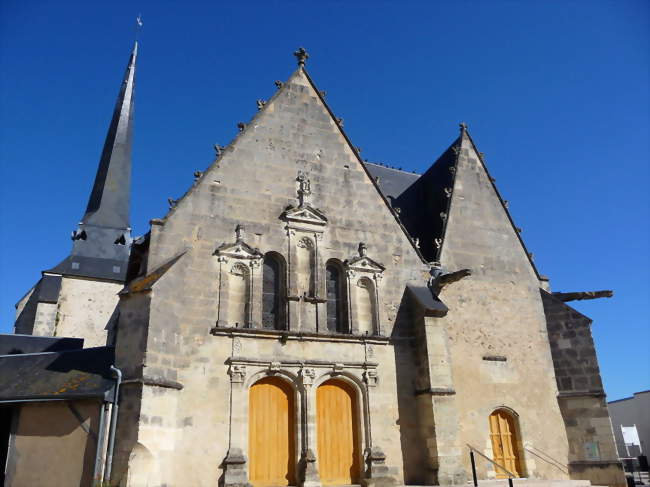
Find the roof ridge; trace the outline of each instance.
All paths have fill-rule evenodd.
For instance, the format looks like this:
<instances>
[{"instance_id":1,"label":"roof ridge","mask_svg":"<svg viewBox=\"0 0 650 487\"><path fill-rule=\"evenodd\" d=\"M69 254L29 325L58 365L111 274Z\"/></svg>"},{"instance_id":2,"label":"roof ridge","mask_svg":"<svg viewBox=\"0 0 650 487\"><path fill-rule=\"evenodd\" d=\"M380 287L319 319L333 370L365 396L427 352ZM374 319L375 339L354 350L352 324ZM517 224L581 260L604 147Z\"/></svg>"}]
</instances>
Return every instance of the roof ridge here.
<instances>
[{"instance_id":1,"label":"roof ridge","mask_svg":"<svg viewBox=\"0 0 650 487\"><path fill-rule=\"evenodd\" d=\"M422 173L414 172L385 165L384 165L380 163L368 161L363 161L364 164L369 164L387 169L388 169L401 172L412 175L422 175Z\"/></svg>"}]
</instances>

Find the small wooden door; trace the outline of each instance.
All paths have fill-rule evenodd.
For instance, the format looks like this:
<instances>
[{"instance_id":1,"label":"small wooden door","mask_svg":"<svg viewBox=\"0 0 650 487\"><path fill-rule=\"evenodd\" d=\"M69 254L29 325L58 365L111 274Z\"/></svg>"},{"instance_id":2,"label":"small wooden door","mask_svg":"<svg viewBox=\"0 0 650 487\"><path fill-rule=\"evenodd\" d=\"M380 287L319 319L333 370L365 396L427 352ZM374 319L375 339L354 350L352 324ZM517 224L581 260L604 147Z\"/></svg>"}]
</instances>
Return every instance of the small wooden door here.
<instances>
[{"instance_id":1,"label":"small wooden door","mask_svg":"<svg viewBox=\"0 0 650 487\"><path fill-rule=\"evenodd\" d=\"M501 409L496 411L490 415L490 434L493 452L494 461L519 477L522 471L519 457L517 431L515 425L515 420L511 413ZM495 467L497 478L507 478L509 474L501 468Z\"/></svg>"},{"instance_id":2,"label":"small wooden door","mask_svg":"<svg viewBox=\"0 0 650 487\"><path fill-rule=\"evenodd\" d=\"M347 485L359 483L360 468L358 432L359 427L356 394L354 388L342 380L332 379L322 384L317 390L316 406L317 412L317 427L318 463L321 482L325 485Z\"/></svg>"},{"instance_id":3,"label":"small wooden door","mask_svg":"<svg viewBox=\"0 0 650 487\"><path fill-rule=\"evenodd\" d=\"M250 468L249 473L250 481L255 487L296 485L295 476L294 409L294 395L290 385L281 379L274 377L268 377L257 382L250 388L249 399L249 456Z\"/></svg>"}]
</instances>

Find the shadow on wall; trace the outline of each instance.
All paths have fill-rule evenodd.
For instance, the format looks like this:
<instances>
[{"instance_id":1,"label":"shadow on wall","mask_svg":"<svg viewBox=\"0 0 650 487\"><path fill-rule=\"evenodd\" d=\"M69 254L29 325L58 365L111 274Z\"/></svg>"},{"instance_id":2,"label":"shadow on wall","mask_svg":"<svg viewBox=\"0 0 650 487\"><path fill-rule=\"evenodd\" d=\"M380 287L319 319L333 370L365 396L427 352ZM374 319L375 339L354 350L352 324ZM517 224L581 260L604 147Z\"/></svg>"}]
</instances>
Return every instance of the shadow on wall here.
<instances>
[{"instance_id":1,"label":"shadow on wall","mask_svg":"<svg viewBox=\"0 0 650 487\"><path fill-rule=\"evenodd\" d=\"M398 408L401 449L405 484L420 485L426 484L429 476L427 472L428 467L426 442L421 434L415 394L415 380L417 373L417 353L415 339L414 316L412 312L413 304L405 289L397 314L391 337L395 356L396 370Z\"/></svg>"}]
</instances>

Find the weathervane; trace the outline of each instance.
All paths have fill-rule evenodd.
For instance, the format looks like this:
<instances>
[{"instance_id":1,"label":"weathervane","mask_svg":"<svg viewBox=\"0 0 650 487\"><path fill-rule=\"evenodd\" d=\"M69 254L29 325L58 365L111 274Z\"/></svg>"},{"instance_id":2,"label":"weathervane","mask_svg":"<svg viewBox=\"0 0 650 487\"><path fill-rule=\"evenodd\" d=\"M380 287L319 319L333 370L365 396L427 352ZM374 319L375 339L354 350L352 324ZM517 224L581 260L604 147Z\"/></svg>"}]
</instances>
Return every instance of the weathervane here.
<instances>
[{"instance_id":1,"label":"weathervane","mask_svg":"<svg viewBox=\"0 0 650 487\"><path fill-rule=\"evenodd\" d=\"M141 15L139 13L136 19L135 30L135 41L137 42L139 39L139 34L143 26L143 23Z\"/></svg>"}]
</instances>

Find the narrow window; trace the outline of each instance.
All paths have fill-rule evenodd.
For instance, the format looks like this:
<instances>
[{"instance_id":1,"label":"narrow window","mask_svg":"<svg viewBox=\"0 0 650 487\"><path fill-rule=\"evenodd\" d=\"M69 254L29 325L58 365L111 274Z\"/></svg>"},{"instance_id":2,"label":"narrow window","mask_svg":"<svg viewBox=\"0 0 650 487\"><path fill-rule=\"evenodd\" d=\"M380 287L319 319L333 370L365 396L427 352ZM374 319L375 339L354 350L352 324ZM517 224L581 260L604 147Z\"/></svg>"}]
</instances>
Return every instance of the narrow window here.
<instances>
[{"instance_id":1,"label":"narrow window","mask_svg":"<svg viewBox=\"0 0 650 487\"><path fill-rule=\"evenodd\" d=\"M327 328L329 332L347 333L348 331L345 308L345 289L343 276L341 267L334 262L329 262L326 267L327 306Z\"/></svg>"},{"instance_id":2,"label":"narrow window","mask_svg":"<svg viewBox=\"0 0 650 487\"><path fill-rule=\"evenodd\" d=\"M282 292L283 288L282 284L283 272L283 267L278 257L272 254L267 254L264 259L263 264L262 306L262 327L272 329L285 329L284 320Z\"/></svg>"}]
</instances>

